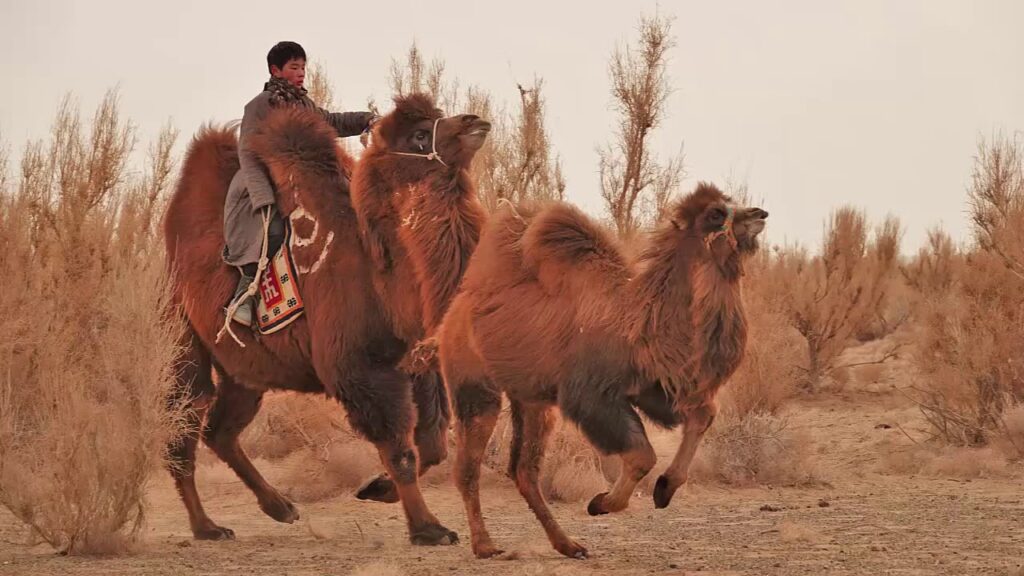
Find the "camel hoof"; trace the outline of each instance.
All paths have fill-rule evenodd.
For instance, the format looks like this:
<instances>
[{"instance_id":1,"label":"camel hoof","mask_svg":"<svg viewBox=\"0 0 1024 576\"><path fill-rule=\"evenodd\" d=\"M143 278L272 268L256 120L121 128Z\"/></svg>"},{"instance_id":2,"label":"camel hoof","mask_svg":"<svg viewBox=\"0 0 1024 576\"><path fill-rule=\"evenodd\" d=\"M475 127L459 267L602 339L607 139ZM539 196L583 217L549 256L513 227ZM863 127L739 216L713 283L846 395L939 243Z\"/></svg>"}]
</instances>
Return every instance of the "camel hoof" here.
<instances>
[{"instance_id":1,"label":"camel hoof","mask_svg":"<svg viewBox=\"0 0 1024 576\"><path fill-rule=\"evenodd\" d=\"M235 534L231 529L222 527L216 525L212 525L209 527L194 531L194 539L199 540L207 540L214 541L231 540L235 540Z\"/></svg>"},{"instance_id":2,"label":"camel hoof","mask_svg":"<svg viewBox=\"0 0 1024 576\"><path fill-rule=\"evenodd\" d=\"M504 550L499 549L491 544L484 545L475 546L473 551L475 556L480 559L488 559L503 554Z\"/></svg>"},{"instance_id":3,"label":"camel hoof","mask_svg":"<svg viewBox=\"0 0 1024 576\"><path fill-rule=\"evenodd\" d=\"M670 503L676 490L675 488L670 488L668 478L663 475L658 478L653 494L654 503L656 508L661 509L666 508Z\"/></svg>"},{"instance_id":4,"label":"camel hoof","mask_svg":"<svg viewBox=\"0 0 1024 576\"><path fill-rule=\"evenodd\" d=\"M291 502L282 497L278 496L279 497L265 504L260 502L260 509L267 515L278 522L292 524L301 517L298 510Z\"/></svg>"},{"instance_id":5,"label":"camel hoof","mask_svg":"<svg viewBox=\"0 0 1024 576\"><path fill-rule=\"evenodd\" d=\"M588 552L586 548L572 540L567 540L569 541L560 544L555 547L557 551L567 557L580 560L588 559Z\"/></svg>"},{"instance_id":6,"label":"camel hoof","mask_svg":"<svg viewBox=\"0 0 1024 576\"><path fill-rule=\"evenodd\" d=\"M458 534L438 524L432 524L421 527L411 533L410 538L412 544L419 546L434 546L453 545L459 542Z\"/></svg>"},{"instance_id":7,"label":"camel hoof","mask_svg":"<svg viewBox=\"0 0 1024 576\"><path fill-rule=\"evenodd\" d=\"M607 493L601 493L595 496L590 502L587 508L588 514L592 516L604 515L610 512L604 508L603 503L604 497L608 494Z\"/></svg>"},{"instance_id":8,"label":"camel hoof","mask_svg":"<svg viewBox=\"0 0 1024 576\"><path fill-rule=\"evenodd\" d=\"M356 493L356 498L360 500L366 500L387 503L395 503L399 501L399 496L395 484L388 476L382 474L365 483Z\"/></svg>"}]
</instances>

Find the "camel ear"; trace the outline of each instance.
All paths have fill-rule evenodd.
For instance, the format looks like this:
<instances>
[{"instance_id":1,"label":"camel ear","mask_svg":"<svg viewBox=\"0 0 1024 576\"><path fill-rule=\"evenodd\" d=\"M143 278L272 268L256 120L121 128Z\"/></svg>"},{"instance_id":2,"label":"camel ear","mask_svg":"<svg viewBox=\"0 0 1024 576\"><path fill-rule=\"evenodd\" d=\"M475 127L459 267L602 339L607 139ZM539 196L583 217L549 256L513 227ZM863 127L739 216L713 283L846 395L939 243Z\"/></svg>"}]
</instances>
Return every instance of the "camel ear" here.
<instances>
[{"instance_id":1,"label":"camel ear","mask_svg":"<svg viewBox=\"0 0 1024 576\"><path fill-rule=\"evenodd\" d=\"M675 217L673 217L672 219L671 217L671 222L674 227L679 230L683 230L685 227L685 222L682 221Z\"/></svg>"}]
</instances>

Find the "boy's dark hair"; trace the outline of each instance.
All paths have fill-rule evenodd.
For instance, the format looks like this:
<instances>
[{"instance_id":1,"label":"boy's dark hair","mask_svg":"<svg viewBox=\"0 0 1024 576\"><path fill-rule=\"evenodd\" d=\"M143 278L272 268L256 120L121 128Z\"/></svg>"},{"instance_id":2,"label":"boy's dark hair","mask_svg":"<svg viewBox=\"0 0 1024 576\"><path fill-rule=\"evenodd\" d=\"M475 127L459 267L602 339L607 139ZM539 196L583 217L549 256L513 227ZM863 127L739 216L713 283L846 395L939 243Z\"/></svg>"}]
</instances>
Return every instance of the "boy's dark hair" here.
<instances>
[{"instance_id":1,"label":"boy's dark hair","mask_svg":"<svg viewBox=\"0 0 1024 576\"><path fill-rule=\"evenodd\" d=\"M283 69L286 63L293 59L299 59L306 60L306 54L303 48L298 43L289 41L282 41L273 46L267 54L268 71L273 66Z\"/></svg>"}]
</instances>

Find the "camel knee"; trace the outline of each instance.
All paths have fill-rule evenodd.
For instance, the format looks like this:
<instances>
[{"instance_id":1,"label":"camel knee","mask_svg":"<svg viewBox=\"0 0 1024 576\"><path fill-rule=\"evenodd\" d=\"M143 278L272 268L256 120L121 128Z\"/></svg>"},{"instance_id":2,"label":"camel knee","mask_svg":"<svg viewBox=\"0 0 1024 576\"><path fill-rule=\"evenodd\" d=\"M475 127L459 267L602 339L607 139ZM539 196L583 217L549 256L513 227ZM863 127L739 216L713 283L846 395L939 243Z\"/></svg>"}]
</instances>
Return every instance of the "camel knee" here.
<instances>
[{"instance_id":1,"label":"camel knee","mask_svg":"<svg viewBox=\"0 0 1024 576\"><path fill-rule=\"evenodd\" d=\"M657 457L653 448L647 441L642 447L628 454L623 454L623 463L628 466L633 475L633 479L638 481L645 477L655 466L657 462ZM624 466L624 473L626 471Z\"/></svg>"},{"instance_id":2,"label":"camel knee","mask_svg":"<svg viewBox=\"0 0 1024 576\"><path fill-rule=\"evenodd\" d=\"M533 466L524 466L520 465L516 470L515 481L517 488L521 495L525 497L530 495L537 490L539 474Z\"/></svg>"},{"instance_id":3,"label":"camel knee","mask_svg":"<svg viewBox=\"0 0 1024 576\"><path fill-rule=\"evenodd\" d=\"M390 453L387 460L390 474L393 480L398 484L410 484L416 482L418 475L417 455L414 449L410 447L405 447L395 450L386 450Z\"/></svg>"},{"instance_id":4,"label":"camel knee","mask_svg":"<svg viewBox=\"0 0 1024 576\"><path fill-rule=\"evenodd\" d=\"M693 431L702 435L710 428L715 420L719 410L717 402L713 400L708 400L698 405L684 409L682 412L681 419L684 424L684 429Z\"/></svg>"}]
</instances>

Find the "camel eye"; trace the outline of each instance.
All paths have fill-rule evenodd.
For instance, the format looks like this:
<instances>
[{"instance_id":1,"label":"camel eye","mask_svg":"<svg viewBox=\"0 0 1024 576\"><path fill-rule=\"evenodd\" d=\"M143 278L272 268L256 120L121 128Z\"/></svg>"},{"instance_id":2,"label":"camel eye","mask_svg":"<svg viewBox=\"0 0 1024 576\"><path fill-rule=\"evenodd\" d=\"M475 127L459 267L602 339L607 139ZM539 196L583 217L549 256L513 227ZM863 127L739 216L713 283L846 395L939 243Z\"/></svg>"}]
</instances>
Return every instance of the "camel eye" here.
<instances>
[{"instance_id":1,"label":"camel eye","mask_svg":"<svg viewBox=\"0 0 1024 576\"><path fill-rule=\"evenodd\" d=\"M425 130L418 130L414 133L413 137L416 142L425 142L430 134Z\"/></svg>"},{"instance_id":2,"label":"camel eye","mask_svg":"<svg viewBox=\"0 0 1024 576\"><path fill-rule=\"evenodd\" d=\"M720 224L725 221L726 215L725 211L719 208L715 208L709 215L709 222L713 224Z\"/></svg>"}]
</instances>

